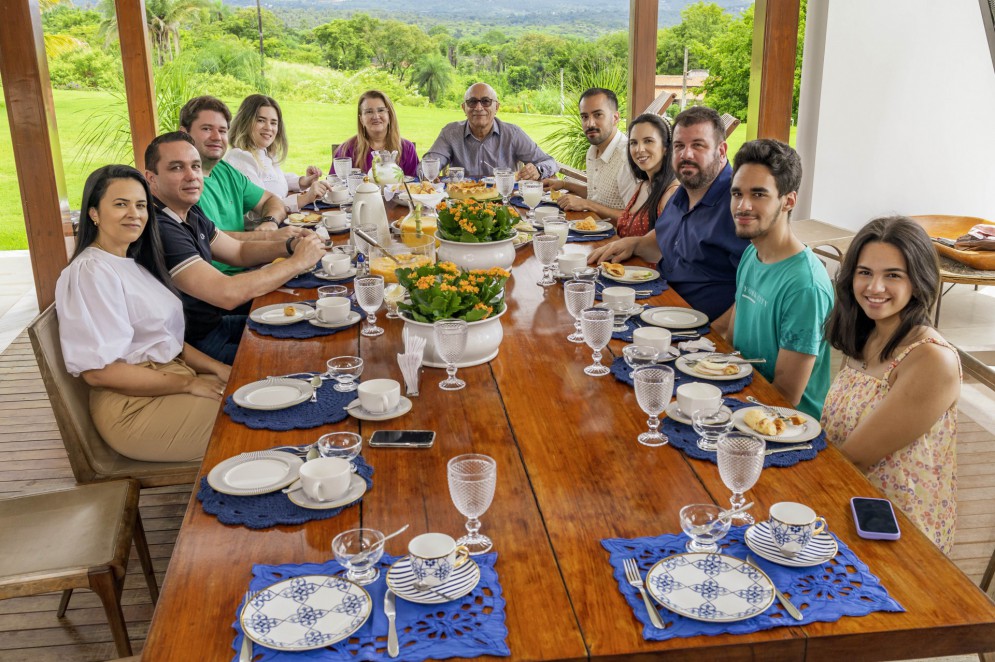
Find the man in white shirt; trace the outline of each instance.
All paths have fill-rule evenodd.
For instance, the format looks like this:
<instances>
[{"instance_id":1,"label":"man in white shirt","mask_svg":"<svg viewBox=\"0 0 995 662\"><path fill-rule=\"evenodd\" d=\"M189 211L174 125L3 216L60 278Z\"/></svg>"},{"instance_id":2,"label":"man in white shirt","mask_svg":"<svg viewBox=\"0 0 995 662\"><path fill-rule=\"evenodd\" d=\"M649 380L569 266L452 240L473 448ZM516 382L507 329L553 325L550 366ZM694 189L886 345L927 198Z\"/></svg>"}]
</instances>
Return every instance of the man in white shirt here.
<instances>
[{"instance_id":1,"label":"man in white shirt","mask_svg":"<svg viewBox=\"0 0 995 662\"><path fill-rule=\"evenodd\" d=\"M624 133L618 130L619 115L617 97L612 91L604 88L590 88L582 94L579 103L580 116L585 135L591 145L586 156L587 185L553 178L543 181L552 190L561 189L569 192L559 198L558 204L563 210L580 211L593 211L601 217L617 219L635 192L637 181L628 165L627 158L628 142Z\"/></svg>"}]
</instances>

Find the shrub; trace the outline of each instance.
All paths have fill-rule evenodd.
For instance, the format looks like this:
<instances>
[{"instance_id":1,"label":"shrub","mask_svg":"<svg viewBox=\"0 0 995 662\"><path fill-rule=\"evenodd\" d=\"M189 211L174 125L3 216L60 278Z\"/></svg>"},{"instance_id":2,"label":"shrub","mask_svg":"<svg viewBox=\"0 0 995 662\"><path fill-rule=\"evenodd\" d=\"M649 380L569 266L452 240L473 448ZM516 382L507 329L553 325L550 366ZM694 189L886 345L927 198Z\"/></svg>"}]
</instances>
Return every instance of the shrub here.
<instances>
[{"instance_id":1,"label":"shrub","mask_svg":"<svg viewBox=\"0 0 995 662\"><path fill-rule=\"evenodd\" d=\"M120 86L123 76L120 60L113 57L104 51L86 48L69 52L52 58L49 64L50 79L54 87L70 89L113 89Z\"/></svg>"}]
</instances>

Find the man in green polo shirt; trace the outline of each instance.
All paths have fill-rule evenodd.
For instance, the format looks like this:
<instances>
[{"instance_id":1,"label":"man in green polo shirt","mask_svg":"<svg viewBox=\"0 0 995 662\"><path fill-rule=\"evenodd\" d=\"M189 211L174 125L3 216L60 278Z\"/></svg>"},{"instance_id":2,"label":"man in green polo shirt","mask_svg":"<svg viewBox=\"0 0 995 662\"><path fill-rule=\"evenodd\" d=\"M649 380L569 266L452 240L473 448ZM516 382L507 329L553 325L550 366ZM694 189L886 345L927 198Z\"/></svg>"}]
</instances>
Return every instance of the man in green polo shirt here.
<instances>
[{"instance_id":1,"label":"man in green polo shirt","mask_svg":"<svg viewBox=\"0 0 995 662\"><path fill-rule=\"evenodd\" d=\"M228 127L232 117L230 111L223 102L213 96L200 96L189 100L180 111L180 129L192 137L202 162L204 185L199 205L207 217L221 230L244 241L261 241L285 240L301 233L301 229L291 226L281 229L278 224L288 216L280 198L254 184L222 159L228 147ZM262 219L252 232L246 232L245 215L251 211ZM212 263L224 273L236 273L242 270L219 262Z\"/></svg>"},{"instance_id":2,"label":"man in green polo shirt","mask_svg":"<svg viewBox=\"0 0 995 662\"><path fill-rule=\"evenodd\" d=\"M794 407L818 419L829 387L830 350L823 336L823 324L833 305L833 289L825 267L791 231L788 218L795 204L802 174L800 157L790 146L775 140L762 139L745 143L735 157L731 190L731 208L737 236L752 242L743 253L737 272L735 301L732 313L732 344L748 358L765 358L767 363L756 367Z\"/></svg>"}]
</instances>

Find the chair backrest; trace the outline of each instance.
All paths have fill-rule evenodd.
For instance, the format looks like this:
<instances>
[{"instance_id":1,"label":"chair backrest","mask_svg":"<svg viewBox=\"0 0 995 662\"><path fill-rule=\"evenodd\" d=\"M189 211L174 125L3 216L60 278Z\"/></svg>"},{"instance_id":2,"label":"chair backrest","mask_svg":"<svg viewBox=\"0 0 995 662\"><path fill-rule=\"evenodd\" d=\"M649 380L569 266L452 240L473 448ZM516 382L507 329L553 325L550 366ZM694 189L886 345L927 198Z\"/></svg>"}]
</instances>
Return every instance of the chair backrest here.
<instances>
[{"instance_id":1,"label":"chair backrest","mask_svg":"<svg viewBox=\"0 0 995 662\"><path fill-rule=\"evenodd\" d=\"M725 128L725 134L727 138L732 135L732 134L740 124L740 120L728 113L723 113L721 119Z\"/></svg>"},{"instance_id":2,"label":"chair backrest","mask_svg":"<svg viewBox=\"0 0 995 662\"><path fill-rule=\"evenodd\" d=\"M647 106L644 112L647 113L654 113L663 116L666 112L670 105L672 105L676 99L676 93L663 91Z\"/></svg>"},{"instance_id":3,"label":"chair backrest","mask_svg":"<svg viewBox=\"0 0 995 662\"><path fill-rule=\"evenodd\" d=\"M135 478L145 487L190 483L195 479L200 462L144 462L122 456L105 443L93 423L89 410L90 388L82 378L72 377L65 368L59 335L58 318L53 304L36 318L28 327L29 334L37 361L75 478L81 484L121 478Z\"/></svg>"}]
</instances>

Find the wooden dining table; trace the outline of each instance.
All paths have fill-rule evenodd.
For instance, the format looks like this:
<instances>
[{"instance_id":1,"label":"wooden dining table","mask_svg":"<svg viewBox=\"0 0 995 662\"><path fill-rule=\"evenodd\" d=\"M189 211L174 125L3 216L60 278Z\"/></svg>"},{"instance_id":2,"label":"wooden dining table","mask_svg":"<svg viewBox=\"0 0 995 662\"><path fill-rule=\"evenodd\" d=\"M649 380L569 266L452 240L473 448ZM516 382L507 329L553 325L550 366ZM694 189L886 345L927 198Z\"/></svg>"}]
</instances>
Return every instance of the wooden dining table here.
<instances>
[{"instance_id":1,"label":"wooden dining table","mask_svg":"<svg viewBox=\"0 0 995 662\"><path fill-rule=\"evenodd\" d=\"M789 468L766 468L748 495L760 520L771 504L786 500L805 502L828 520L830 529L865 563L906 611L769 629L755 633L686 637L650 643L618 587L601 540L680 533L679 509L688 503L728 503L729 494L713 462L690 459L672 446L644 447L635 440L647 425L632 388L611 377L589 377L582 370L591 360L590 348L566 341L574 322L565 309L561 286L538 287L541 267L528 246L519 251L506 291L507 311L502 318L504 337L498 356L488 363L458 370L468 386L460 391L441 391L442 369L424 369L413 409L400 418L379 422L346 421L313 429L283 432L249 429L220 412L200 471L203 477L218 463L237 454L287 444L306 444L333 430L358 431L367 441L374 430L435 430L437 440L431 449L364 448L363 456L375 469L373 487L358 504L327 520L260 530L225 525L203 511L195 490L185 514L144 649L142 660L234 660L234 621L255 564L316 563L331 559L330 542L337 533L361 526L388 532L409 523L407 533L386 543L388 554L403 555L410 537L430 530L460 536L465 521L451 503L445 465L451 457L468 452L490 455L498 464L495 500L482 518L482 532L493 538L497 570L504 597L511 659L550 660L679 659L712 660L866 660L911 658L995 650L995 604L900 513L901 539L889 543L858 538L848 505L852 496L881 496L833 446ZM378 338L361 337L358 328L311 340L280 340L245 331L226 393L269 375L323 370L327 358L356 354L365 360L363 379L385 377L402 381L396 357L402 350L402 321L384 319L382 309L378 321L387 331ZM757 373L751 385L734 397L753 395L765 403L784 404L781 395ZM315 298L313 289L273 293L256 299L255 306ZM648 301L654 305L687 305L671 288ZM586 253L599 243L567 244L565 251ZM624 343L612 340L605 361L621 354ZM729 346L713 332L709 336L721 349ZM389 209L397 218L405 208ZM793 597L804 610L803 595Z\"/></svg>"}]
</instances>

